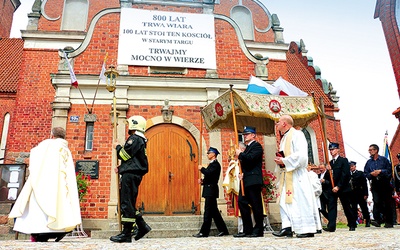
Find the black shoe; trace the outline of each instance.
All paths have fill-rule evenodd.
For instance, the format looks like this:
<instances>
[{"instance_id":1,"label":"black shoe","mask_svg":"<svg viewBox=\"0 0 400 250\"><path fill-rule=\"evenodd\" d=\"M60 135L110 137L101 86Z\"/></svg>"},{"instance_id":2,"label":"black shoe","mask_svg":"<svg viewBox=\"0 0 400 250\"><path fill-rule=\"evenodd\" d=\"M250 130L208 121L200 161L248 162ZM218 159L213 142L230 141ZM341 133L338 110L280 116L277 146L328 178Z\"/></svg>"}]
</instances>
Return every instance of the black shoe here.
<instances>
[{"instance_id":1,"label":"black shoe","mask_svg":"<svg viewBox=\"0 0 400 250\"><path fill-rule=\"evenodd\" d=\"M252 234L245 236L248 237L264 237L263 233L259 234L253 233Z\"/></svg>"},{"instance_id":2,"label":"black shoe","mask_svg":"<svg viewBox=\"0 0 400 250\"><path fill-rule=\"evenodd\" d=\"M67 233L62 233L60 234L56 237L55 242L58 242L65 237Z\"/></svg>"},{"instance_id":3,"label":"black shoe","mask_svg":"<svg viewBox=\"0 0 400 250\"><path fill-rule=\"evenodd\" d=\"M318 234L322 234L322 230L317 230L316 233Z\"/></svg>"},{"instance_id":4,"label":"black shoe","mask_svg":"<svg viewBox=\"0 0 400 250\"><path fill-rule=\"evenodd\" d=\"M272 234L275 236L279 237L283 237L287 236L288 237L292 237L293 235L293 233L290 227L285 228L282 229L278 232L273 232Z\"/></svg>"},{"instance_id":5,"label":"black shoe","mask_svg":"<svg viewBox=\"0 0 400 250\"><path fill-rule=\"evenodd\" d=\"M126 234L122 233L120 234L115 236L111 236L110 239L111 241L120 243L125 242L132 242L131 234Z\"/></svg>"},{"instance_id":6,"label":"black shoe","mask_svg":"<svg viewBox=\"0 0 400 250\"><path fill-rule=\"evenodd\" d=\"M220 233L216 235L216 237L220 237L224 236L229 235L229 232L220 232Z\"/></svg>"},{"instance_id":7,"label":"black shoe","mask_svg":"<svg viewBox=\"0 0 400 250\"><path fill-rule=\"evenodd\" d=\"M138 230L138 226L137 228L136 223L133 227L133 229L131 231L131 235L133 238L136 234L137 236Z\"/></svg>"},{"instance_id":8,"label":"black shoe","mask_svg":"<svg viewBox=\"0 0 400 250\"><path fill-rule=\"evenodd\" d=\"M366 220L365 225L365 227L370 227L371 221L370 220Z\"/></svg>"},{"instance_id":9,"label":"black shoe","mask_svg":"<svg viewBox=\"0 0 400 250\"><path fill-rule=\"evenodd\" d=\"M376 227L381 227L381 223L380 223L377 221L373 220L369 223Z\"/></svg>"},{"instance_id":10,"label":"black shoe","mask_svg":"<svg viewBox=\"0 0 400 250\"><path fill-rule=\"evenodd\" d=\"M207 237L209 236L207 235L205 235L201 233L198 233L191 236L198 238Z\"/></svg>"},{"instance_id":11,"label":"black shoe","mask_svg":"<svg viewBox=\"0 0 400 250\"><path fill-rule=\"evenodd\" d=\"M303 238L314 237L314 233L305 233L303 234L296 234L296 237L299 238Z\"/></svg>"},{"instance_id":12,"label":"black shoe","mask_svg":"<svg viewBox=\"0 0 400 250\"><path fill-rule=\"evenodd\" d=\"M239 234L235 234L232 236L236 238L241 237L246 237L246 234L244 233L237 233Z\"/></svg>"},{"instance_id":13,"label":"black shoe","mask_svg":"<svg viewBox=\"0 0 400 250\"><path fill-rule=\"evenodd\" d=\"M350 226L349 231L355 231L355 227L351 227Z\"/></svg>"},{"instance_id":14,"label":"black shoe","mask_svg":"<svg viewBox=\"0 0 400 250\"><path fill-rule=\"evenodd\" d=\"M325 228L324 226L323 230L329 232L335 232L335 229Z\"/></svg>"},{"instance_id":15,"label":"black shoe","mask_svg":"<svg viewBox=\"0 0 400 250\"><path fill-rule=\"evenodd\" d=\"M385 223L384 227L387 228L393 228L393 225L391 224Z\"/></svg>"},{"instance_id":16,"label":"black shoe","mask_svg":"<svg viewBox=\"0 0 400 250\"><path fill-rule=\"evenodd\" d=\"M49 238L46 234L47 233L40 233L38 234L31 234L31 235L37 243L38 242L48 242Z\"/></svg>"},{"instance_id":17,"label":"black shoe","mask_svg":"<svg viewBox=\"0 0 400 250\"><path fill-rule=\"evenodd\" d=\"M140 226L139 225L139 230L136 236L134 237L135 241L139 240L140 239L145 235L151 231L152 230L150 226L148 225L143 221L144 225Z\"/></svg>"}]
</instances>

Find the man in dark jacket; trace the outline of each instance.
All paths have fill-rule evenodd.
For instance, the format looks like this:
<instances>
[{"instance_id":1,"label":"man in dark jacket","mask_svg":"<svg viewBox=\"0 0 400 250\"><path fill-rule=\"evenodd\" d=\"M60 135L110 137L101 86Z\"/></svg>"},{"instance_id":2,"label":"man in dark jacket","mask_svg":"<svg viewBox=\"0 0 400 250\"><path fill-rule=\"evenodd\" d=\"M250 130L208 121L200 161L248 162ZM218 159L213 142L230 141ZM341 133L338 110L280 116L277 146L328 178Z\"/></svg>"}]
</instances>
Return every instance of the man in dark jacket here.
<instances>
[{"instance_id":1,"label":"man in dark jacket","mask_svg":"<svg viewBox=\"0 0 400 250\"><path fill-rule=\"evenodd\" d=\"M243 220L243 233L234 234L234 237L263 237L263 222L264 218L263 213L263 208L261 190L263 181L262 172L262 167L263 149L260 143L255 140L256 136L256 128L245 125L243 133L244 141L247 146L243 153L241 149L236 149L236 155L240 161L242 172L242 179L244 190L240 187L238 202L239 209ZM252 210L255 222L255 226L253 227L251 215Z\"/></svg>"},{"instance_id":2,"label":"man in dark jacket","mask_svg":"<svg viewBox=\"0 0 400 250\"><path fill-rule=\"evenodd\" d=\"M116 142L113 144L117 152L117 157L121 160L121 164L115 171L121 175L121 187L120 191L121 205L121 212L122 216L121 221L123 224L123 229L122 233L115 236L110 237L110 240L114 242L131 242L131 232L135 221L138 228L138 232L135 236L135 240L138 240L148 233L151 229L144 221L141 214L136 208L136 201L138 194L138 189L143 177L148 171L148 161L146 153L146 144L147 140L144 134L146 126L146 120L141 116L131 116L127 121L129 131L128 132L129 136L123 147Z\"/></svg>"},{"instance_id":3,"label":"man in dark jacket","mask_svg":"<svg viewBox=\"0 0 400 250\"><path fill-rule=\"evenodd\" d=\"M373 206L373 213L374 221L371 221L371 224L379 228L384 221L385 223L385 228L393 228L393 205L392 192L393 190L390 183L392 176L392 166L387 158L379 155L379 147L375 144L371 144L369 147L370 159L366 163L364 169L364 173L367 179L371 181L371 190L373 198L374 205Z\"/></svg>"},{"instance_id":4,"label":"man in dark jacket","mask_svg":"<svg viewBox=\"0 0 400 250\"><path fill-rule=\"evenodd\" d=\"M350 182L352 190L351 204L352 208L354 214L358 215L358 205L360 206L363 216L364 221L365 219L365 225L366 227L370 227L370 216L367 204L368 192L368 188L367 181L364 175L363 171L356 170L356 162L352 161L350 163L350 168L351 178Z\"/></svg>"},{"instance_id":5,"label":"man in dark jacket","mask_svg":"<svg viewBox=\"0 0 400 250\"><path fill-rule=\"evenodd\" d=\"M203 223L199 233L192 236L195 237L208 237L210 231L212 220L213 218L218 231L219 229L219 234L216 236L221 236L228 235L229 233L225 223L218 208L217 199L219 196L218 180L219 180L221 170L221 166L216 157L220 153L216 148L210 147L207 153L207 156L210 162L207 168L205 168L201 165L199 165L199 169L204 176L204 179L200 179L199 183L203 185L203 189L202 196L205 198L204 215Z\"/></svg>"},{"instance_id":6,"label":"man in dark jacket","mask_svg":"<svg viewBox=\"0 0 400 250\"><path fill-rule=\"evenodd\" d=\"M339 153L339 143L330 143L329 148L332 158L330 164L333 174L332 173L334 186L328 194L328 223L326 228L322 228L326 231L333 232L336 230L337 208L337 202L338 198L340 199L345 215L347 219L348 225L350 231L355 231L357 215L353 213L350 203L351 192L351 188L349 183L350 179L350 169L348 159L340 156ZM329 176L325 176L325 180L328 180Z\"/></svg>"}]
</instances>

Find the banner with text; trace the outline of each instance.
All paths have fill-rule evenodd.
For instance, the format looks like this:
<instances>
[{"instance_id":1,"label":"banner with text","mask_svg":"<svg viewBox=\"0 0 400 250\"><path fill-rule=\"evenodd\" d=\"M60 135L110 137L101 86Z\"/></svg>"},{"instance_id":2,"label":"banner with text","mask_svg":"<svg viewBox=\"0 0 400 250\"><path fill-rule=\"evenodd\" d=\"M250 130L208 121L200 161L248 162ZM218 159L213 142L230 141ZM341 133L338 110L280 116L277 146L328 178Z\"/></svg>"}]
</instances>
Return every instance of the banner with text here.
<instances>
[{"instance_id":1,"label":"banner with text","mask_svg":"<svg viewBox=\"0 0 400 250\"><path fill-rule=\"evenodd\" d=\"M121 11L118 56L118 64L172 67L216 69L215 37L214 20L214 15L144 10L129 8L122 8Z\"/></svg>"}]
</instances>

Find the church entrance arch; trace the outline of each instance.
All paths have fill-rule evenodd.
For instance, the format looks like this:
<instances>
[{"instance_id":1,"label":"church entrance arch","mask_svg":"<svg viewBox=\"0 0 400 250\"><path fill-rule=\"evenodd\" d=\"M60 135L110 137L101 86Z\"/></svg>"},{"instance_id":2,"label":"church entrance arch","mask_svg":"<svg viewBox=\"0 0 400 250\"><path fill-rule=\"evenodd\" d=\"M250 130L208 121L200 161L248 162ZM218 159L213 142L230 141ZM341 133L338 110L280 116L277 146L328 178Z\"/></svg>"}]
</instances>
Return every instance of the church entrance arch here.
<instances>
[{"instance_id":1,"label":"church entrance arch","mask_svg":"<svg viewBox=\"0 0 400 250\"><path fill-rule=\"evenodd\" d=\"M154 125L146 131L147 143L147 154L149 162L149 171L144 177L141 184L137 201L137 205L145 214L164 215L175 215L192 214L196 212L195 206L198 206L199 196L199 185L197 181L199 177L198 164L198 157L199 155L197 143L191 134L186 129L174 124L167 124Z\"/></svg>"}]
</instances>

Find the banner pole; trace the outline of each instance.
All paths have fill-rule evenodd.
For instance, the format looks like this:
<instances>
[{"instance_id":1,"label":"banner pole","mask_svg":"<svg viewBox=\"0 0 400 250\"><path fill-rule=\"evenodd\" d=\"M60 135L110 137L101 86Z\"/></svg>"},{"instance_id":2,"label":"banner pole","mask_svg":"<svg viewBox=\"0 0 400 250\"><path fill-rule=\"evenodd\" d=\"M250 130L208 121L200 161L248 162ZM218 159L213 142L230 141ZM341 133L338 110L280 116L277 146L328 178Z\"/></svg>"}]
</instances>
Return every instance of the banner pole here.
<instances>
[{"instance_id":1,"label":"banner pole","mask_svg":"<svg viewBox=\"0 0 400 250\"><path fill-rule=\"evenodd\" d=\"M238 133L237 126L235 109L233 95L233 86L234 85L230 84L230 98L232 113L233 120L234 126L235 144L236 148L238 148ZM245 196L244 187L242 178L241 177L240 182L242 192L242 196ZM238 163L240 176L242 176L242 170L240 161L238 159Z\"/></svg>"}]
</instances>

